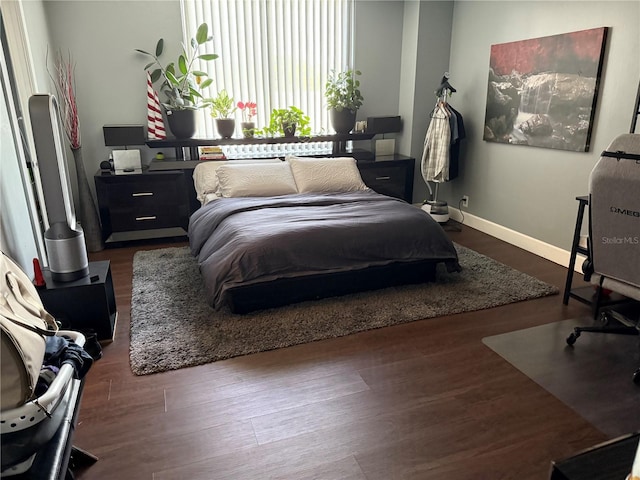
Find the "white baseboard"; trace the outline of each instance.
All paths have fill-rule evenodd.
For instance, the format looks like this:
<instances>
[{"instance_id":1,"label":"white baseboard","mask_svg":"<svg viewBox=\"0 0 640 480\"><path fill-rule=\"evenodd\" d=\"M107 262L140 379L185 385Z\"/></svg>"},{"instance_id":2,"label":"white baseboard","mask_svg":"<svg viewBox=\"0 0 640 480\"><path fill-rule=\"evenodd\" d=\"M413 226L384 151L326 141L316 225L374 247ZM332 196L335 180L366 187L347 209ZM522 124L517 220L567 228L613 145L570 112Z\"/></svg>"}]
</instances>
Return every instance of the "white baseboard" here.
<instances>
[{"instance_id":1,"label":"white baseboard","mask_svg":"<svg viewBox=\"0 0 640 480\"><path fill-rule=\"evenodd\" d=\"M568 268L570 257L570 251L565 250L495 223L469 213L464 211L464 220L463 224L511 244ZM449 212L450 218L459 222L462 220L462 214L459 209L449 206ZM582 264L585 258L584 256L578 255L575 263L574 270L582 274Z\"/></svg>"}]
</instances>

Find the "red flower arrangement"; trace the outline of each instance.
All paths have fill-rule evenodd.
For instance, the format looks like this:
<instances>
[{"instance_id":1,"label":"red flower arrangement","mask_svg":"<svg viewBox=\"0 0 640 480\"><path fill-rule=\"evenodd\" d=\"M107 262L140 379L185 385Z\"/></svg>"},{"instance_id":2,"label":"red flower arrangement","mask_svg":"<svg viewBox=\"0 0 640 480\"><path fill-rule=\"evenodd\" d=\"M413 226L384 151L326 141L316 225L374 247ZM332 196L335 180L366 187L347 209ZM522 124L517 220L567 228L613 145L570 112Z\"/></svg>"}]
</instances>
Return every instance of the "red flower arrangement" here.
<instances>
[{"instance_id":1,"label":"red flower arrangement","mask_svg":"<svg viewBox=\"0 0 640 480\"><path fill-rule=\"evenodd\" d=\"M256 102L243 102L241 101L237 103L237 107L242 111L243 121L247 122L251 122L253 118L257 113L257 106Z\"/></svg>"}]
</instances>

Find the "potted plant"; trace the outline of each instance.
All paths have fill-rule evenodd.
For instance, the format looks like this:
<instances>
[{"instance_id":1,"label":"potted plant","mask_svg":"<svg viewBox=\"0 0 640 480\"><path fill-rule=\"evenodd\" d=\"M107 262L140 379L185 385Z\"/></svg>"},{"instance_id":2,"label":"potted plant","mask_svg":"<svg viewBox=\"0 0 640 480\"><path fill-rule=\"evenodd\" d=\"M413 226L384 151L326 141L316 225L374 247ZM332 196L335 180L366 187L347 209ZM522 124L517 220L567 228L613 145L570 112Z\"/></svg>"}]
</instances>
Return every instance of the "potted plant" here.
<instances>
[{"instance_id":1,"label":"potted plant","mask_svg":"<svg viewBox=\"0 0 640 480\"><path fill-rule=\"evenodd\" d=\"M271 136L279 134L288 137L293 137L297 131L299 136L309 136L311 132L310 123L310 118L300 109L294 106L284 109L273 109L271 113L269 125L260 132L267 136Z\"/></svg>"},{"instance_id":2,"label":"potted plant","mask_svg":"<svg viewBox=\"0 0 640 480\"><path fill-rule=\"evenodd\" d=\"M136 51L154 59L145 66L144 70L156 67L150 74L152 82L162 81L160 88L166 97L166 101L161 103L165 109L170 129L177 138L190 138L195 132L195 111L206 106L202 102L203 98L201 91L212 83L206 72L195 69L195 60L209 61L219 58L217 54L199 53L200 47L214 38L208 34L208 25L204 23L198 27L195 37L191 39L188 50L184 44L176 63L172 62L164 66L160 59L164 49L164 41L161 37L156 44L154 54L137 48Z\"/></svg>"},{"instance_id":3,"label":"potted plant","mask_svg":"<svg viewBox=\"0 0 640 480\"><path fill-rule=\"evenodd\" d=\"M255 131L255 124L253 120L257 112L257 106L256 102L243 102L241 101L237 103L238 110L239 108L242 114L242 119L241 126L243 134L245 138L253 138Z\"/></svg>"},{"instance_id":4,"label":"potted plant","mask_svg":"<svg viewBox=\"0 0 640 480\"><path fill-rule=\"evenodd\" d=\"M325 86L325 97L327 101L327 108L329 109L332 126L337 134L347 134L354 128L357 111L363 104L363 97L359 89L360 83L356 76L361 75L361 71L349 69L338 73L331 71Z\"/></svg>"},{"instance_id":5,"label":"potted plant","mask_svg":"<svg viewBox=\"0 0 640 480\"><path fill-rule=\"evenodd\" d=\"M216 127L222 138L231 138L235 129L235 119L233 115L237 109L232 98L224 88L218 93L217 97L205 99L205 103L211 108L211 116L216 119Z\"/></svg>"}]
</instances>

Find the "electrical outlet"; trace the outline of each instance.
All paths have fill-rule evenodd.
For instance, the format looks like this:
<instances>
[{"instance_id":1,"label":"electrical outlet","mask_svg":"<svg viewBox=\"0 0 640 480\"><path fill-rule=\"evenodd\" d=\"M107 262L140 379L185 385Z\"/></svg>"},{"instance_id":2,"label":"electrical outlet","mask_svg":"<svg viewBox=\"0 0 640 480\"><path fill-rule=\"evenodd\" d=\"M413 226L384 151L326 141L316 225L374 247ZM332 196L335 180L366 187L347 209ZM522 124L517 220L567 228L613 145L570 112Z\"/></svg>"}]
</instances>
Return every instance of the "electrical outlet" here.
<instances>
[{"instance_id":1,"label":"electrical outlet","mask_svg":"<svg viewBox=\"0 0 640 480\"><path fill-rule=\"evenodd\" d=\"M469 197L468 195L464 195L462 198L462 207L468 208L469 204Z\"/></svg>"}]
</instances>

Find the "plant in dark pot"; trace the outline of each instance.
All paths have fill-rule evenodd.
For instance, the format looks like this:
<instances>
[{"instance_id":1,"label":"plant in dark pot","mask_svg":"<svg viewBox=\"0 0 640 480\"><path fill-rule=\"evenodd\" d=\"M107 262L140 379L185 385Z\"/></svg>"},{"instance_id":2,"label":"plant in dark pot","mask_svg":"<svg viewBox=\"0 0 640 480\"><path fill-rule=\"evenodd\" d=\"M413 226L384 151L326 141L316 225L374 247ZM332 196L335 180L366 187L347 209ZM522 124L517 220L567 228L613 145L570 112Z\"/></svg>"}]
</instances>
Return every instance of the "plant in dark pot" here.
<instances>
[{"instance_id":1,"label":"plant in dark pot","mask_svg":"<svg viewBox=\"0 0 640 480\"><path fill-rule=\"evenodd\" d=\"M363 104L363 97L359 89L360 83L356 76L362 75L360 71L350 69L338 73L331 71L325 86L325 97L327 101L327 107L330 112L330 118L333 129L339 134L349 134L354 127L357 111Z\"/></svg>"},{"instance_id":2,"label":"plant in dark pot","mask_svg":"<svg viewBox=\"0 0 640 480\"><path fill-rule=\"evenodd\" d=\"M298 134L298 136L308 136L311 134L310 119L302 110L294 106L284 109L273 109L271 113L269 125L259 132L266 136L272 136L279 135L287 137L292 137Z\"/></svg>"},{"instance_id":3,"label":"plant in dark pot","mask_svg":"<svg viewBox=\"0 0 640 480\"><path fill-rule=\"evenodd\" d=\"M249 101L245 102L240 101L237 104L238 109L240 109L242 116L242 120L241 124L242 132L245 138L253 138L256 131L255 124L253 120L257 113L257 106L256 102Z\"/></svg>"},{"instance_id":4,"label":"plant in dark pot","mask_svg":"<svg viewBox=\"0 0 640 480\"><path fill-rule=\"evenodd\" d=\"M237 109L232 98L224 88L219 92L217 96L213 98L206 99L205 102L211 109L210 115L216 119L216 127L218 132L222 138L231 138L235 130L235 119L233 115Z\"/></svg>"},{"instance_id":5,"label":"plant in dark pot","mask_svg":"<svg viewBox=\"0 0 640 480\"><path fill-rule=\"evenodd\" d=\"M161 103L164 107L171 132L179 139L190 138L194 135L196 130L195 111L205 106L201 92L213 82L204 71L196 70L196 60L203 61L210 61L216 59L218 55L211 53L199 53L200 47L214 38L208 34L208 25L204 23L198 27L195 37L191 38L188 50L184 44L177 63L172 62L163 67L160 58L164 50L164 39L158 39L154 53L136 49L137 52L153 58L153 62L146 65L145 70L155 66L154 70L150 72L152 82L161 81L161 91L166 95L166 101Z\"/></svg>"}]
</instances>

